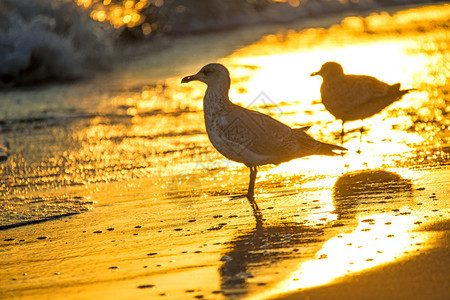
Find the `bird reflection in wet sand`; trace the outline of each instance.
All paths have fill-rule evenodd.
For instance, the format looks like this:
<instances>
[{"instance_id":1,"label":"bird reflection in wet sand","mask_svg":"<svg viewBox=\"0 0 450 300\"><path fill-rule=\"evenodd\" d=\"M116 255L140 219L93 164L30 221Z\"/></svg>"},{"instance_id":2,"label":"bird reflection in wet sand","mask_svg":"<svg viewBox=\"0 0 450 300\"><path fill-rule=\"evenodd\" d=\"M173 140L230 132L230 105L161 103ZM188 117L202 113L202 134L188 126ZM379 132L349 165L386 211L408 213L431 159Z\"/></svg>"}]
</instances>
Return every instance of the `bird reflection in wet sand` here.
<instances>
[{"instance_id":1,"label":"bird reflection in wet sand","mask_svg":"<svg viewBox=\"0 0 450 300\"><path fill-rule=\"evenodd\" d=\"M261 278L251 279L256 276L266 272L275 264L280 264L284 261L295 260L297 261L310 259L317 253L313 251L306 253L305 249L313 244L315 249L320 249L321 245L326 241L324 233L325 228L313 228L292 223L285 223L254 230L246 232L234 238L228 245L229 250L223 255L221 259L224 263L219 270L221 282L221 289L227 298L232 299L241 299L251 293L252 289L256 289L258 284L265 285ZM271 274L270 278L278 277L281 278L289 274L294 270L287 268L277 269L276 274Z\"/></svg>"},{"instance_id":2,"label":"bird reflection in wet sand","mask_svg":"<svg viewBox=\"0 0 450 300\"><path fill-rule=\"evenodd\" d=\"M402 178L400 175L390 172L382 170L364 170L366 171L351 172L339 177L334 186L333 197L333 204L338 215L338 219L353 219L357 213L369 210L375 211L380 209L389 202L390 207L398 198L407 199L412 197L412 184L410 180Z\"/></svg>"},{"instance_id":3,"label":"bird reflection in wet sand","mask_svg":"<svg viewBox=\"0 0 450 300\"><path fill-rule=\"evenodd\" d=\"M343 147L320 142L305 134L308 127L293 129L269 116L258 112L247 109L232 103L229 98L230 78L228 69L220 64L212 63L205 66L195 75L184 77L181 82L185 83L196 80L207 84L207 89L205 93L203 103L205 124L208 137L215 148L228 159L245 164L250 170L250 179L247 196L255 213L258 206L254 200L254 187L258 166L269 164L277 165L297 158L312 155L339 155L335 151L346 151Z\"/></svg>"},{"instance_id":4,"label":"bird reflection in wet sand","mask_svg":"<svg viewBox=\"0 0 450 300\"><path fill-rule=\"evenodd\" d=\"M311 74L311 76L319 75L324 79L320 89L322 102L327 110L337 119L342 120L341 142L344 143L344 123L348 121L359 120L363 120L376 114L394 102L399 100L412 89L400 90L400 83L390 85L370 76L364 75L349 75L345 74L341 65L335 62L327 62L322 65L320 70ZM362 138L363 129L363 125L360 129Z\"/></svg>"}]
</instances>

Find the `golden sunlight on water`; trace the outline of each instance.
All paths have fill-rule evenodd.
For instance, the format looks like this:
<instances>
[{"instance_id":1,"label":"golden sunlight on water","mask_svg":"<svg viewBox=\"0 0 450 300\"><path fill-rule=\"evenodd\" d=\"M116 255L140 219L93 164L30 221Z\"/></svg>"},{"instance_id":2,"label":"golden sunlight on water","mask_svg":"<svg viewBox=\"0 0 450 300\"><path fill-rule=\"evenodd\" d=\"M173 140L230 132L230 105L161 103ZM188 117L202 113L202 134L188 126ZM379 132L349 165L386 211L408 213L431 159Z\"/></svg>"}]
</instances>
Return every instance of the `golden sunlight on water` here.
<instances>
[{"instance_id":1,"label":"golden sunlight on water","mask_svg":"<svg viewBox=\"0 0 450 300\"><path fill-rule=\"evenodd\" d=\"M447 46L448 36L445 27L448 21L449 5L407 11L390 16L385 13L374 14L366 18L350 17L328 29L315 28L304 30L287 29L264 37L259 41L236 51L221 60L230 70L232 81L230 96L231 100L242 105L268 114L291 126L312 126L308 132L316 138L330 143L339 143L341 123L325 110L320 101L321 78L309 76L328 60L339 61L347 73L371 75L391 84L400 82L403 89L412 88L416 90L376 115L363 121L348 122L345 126L346 133L344 146L350 150L343 158L317 157L299 159L274 167L263 167L260 173L261 180L299 174L318 175L340 175L352 170L386 168L415 163L416 152L423 147L432 145L432 155L445 156L445 152L439 150L448 140L446 133L450 127L445 97L449 75ZM79 133L78 139L87 141L82 150L72 154L74 161L78 157L92 157L82 169L88 170L100 163L105 172L97 172L97 177L80 179L82 183L144 177L152 174L169 177L175 173L206 175L212 169L219 169L225 173L242 169L240 164L224 160L211 146L203 130L202 99L205 88L203 84L180 85L180 76L142 87L139 91L121 94L112 99L111 104L123 111L116 120L103 115L91 121L92 125ZM359 129L362 123L365 130L360 140ZM137 78L133 85L137 85L141 79ZM392 25L388 28L383 25L387 22Z\"/></svg>"},{"instance_id":2,"label":"golden sunlight on water","mask_svg":"<svg viewBox=\"0 0 450 300\"><path fill-rule=\"evenodd\" d=\"M116 28L123 26L132 27L139 25L143 23L143 17L140 11L150 5L152 1L146 0L127 0L120 3L114 3L110 0L75 0L76 4L87 8L91 8L91 18L100 22L108 22ZM149 34L151 31L151 26L147 24L143 28L145 34ZM164 1L162 0L157 0L152 3L158 7L162 5Z\"/></svg>"},{"instance_id":3,"label":"golden sunlight on water","mask_svg":"<svg viewBox=\"0 0 450 300\"><path fill-rule=\"evenodd\" d=\"M383 25L387 22L402 26L420 17L412 11L410 15L404 13L391 17L383 13L379 15L375 14L365 19L353 17L344 19L340 26L335 26L327 31L320 29L309 29L301 32L291 31L268 36L253 45L243 48L222 61L231 67L231 72L235 77L230 98L244 106L251 107L265 104L262 110L293 126L312 126L309 132L328 140L331 134L336 136L340 129L340 121L333 121L334 117L325 110L320 102L320 89L321 79L311 78L309 74L319 69L322 63L329 61L336 61L342 64L346 73L371 75L391 84L400 82L403 89L414 88L414 93L404 96L402 100L375 116L366 120L347 123L346 130L355 131L362 125L369 132L362 136L363 144L356 138L349 138L344 145L351 150L344 160L344 164L351 170L367 167L374 168L390 164L413 149L415 145L425 142L428 137L420 130L415 131L416 125L409 115L416 112L429 109L437 101L442 114L446 114L448 109L441 99L432 96L437 92L424 86L425 82L433 81L433 86L442 87L447 85L449 72L445 40L448 35L438 27L422 18L420 26L427 24L429 31L420 34L409 27L405 32L395 32L395 26L387 28ZM313 158L309 160L311 169L321 169L315 161L322 160L323 165L335 170L342 166L342 161ZM290 170L294 173L308 168L308 162L297 160L278 168L284 171ZM448 10L431 8L429 16L444 18L443 23L448 15ZM422 53L429 48L442 48L444 52L432 56ZM373 36L371 31L381 29L383 34ZM449 122L444 120L443 129L448 130ZM262 93L266 99L260 99ZM357 149L363 152L357 154Z\"/></svg>"}]
</instances>

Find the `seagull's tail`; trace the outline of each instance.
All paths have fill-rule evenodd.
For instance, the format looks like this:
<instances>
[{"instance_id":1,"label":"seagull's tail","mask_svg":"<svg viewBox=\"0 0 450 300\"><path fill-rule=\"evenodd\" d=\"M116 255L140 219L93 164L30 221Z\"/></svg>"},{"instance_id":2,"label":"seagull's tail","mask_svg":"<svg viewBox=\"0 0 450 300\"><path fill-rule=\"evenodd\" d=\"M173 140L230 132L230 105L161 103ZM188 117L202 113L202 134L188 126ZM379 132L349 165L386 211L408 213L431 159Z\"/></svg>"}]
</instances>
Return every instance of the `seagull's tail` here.
<instances>
[{"instance_id":1,"label":"seagull's tail","mask_svg":"<svg viewBox=\"0 0 450 300\"><path fill-rule=\"evenodd\" d=\"M320 143L317 154L322 155L328 155L330 156L339 155L343 154L341 153L349 150L344 147L343 147L336 145L326 143L318 142ZM340 152L335 152L335 151L339 151Z\"/></svg>"},{"instance_id":2,"label":"seagull's tail","mask_svg":"<svg viewBox=\"0 0 450 300\"><path fill-rule=\"evenodd\" d=\"M313 138L304 132L310 127L301 127L303 128L293 129L296 134L297 138L301 145L302 151L302 156L311 155L326 155L330 156L337 155L341 155L343 151L349 151L346 148L339 146L318 141ZM333 152L338 151L340 152Z\"/></svg>"},{"instance_id":3,"label":"seagull's tail","mask_svg":"<svg viewBox=\"0 0 450 300\"><path fill-rule=\"evenodd\" d=\"M412 91L416 91L416 89L408 89L404 90L401 90L399 91L401 96L402 96Z\"/></svg>"},{"instance_id":4,"label":"seagull's tail","mask_svg":"<svg viewBox=\"0 0 450 300\"><path fill-rule=\"evenodd\" d=\"M390 88L390 93L395 96L399 99L400 98L404 95L412 91L414 91L417 89L410 89L400 90L400 83L396 83L398 84L391 85Z\"/></svg>"}]
</instances>

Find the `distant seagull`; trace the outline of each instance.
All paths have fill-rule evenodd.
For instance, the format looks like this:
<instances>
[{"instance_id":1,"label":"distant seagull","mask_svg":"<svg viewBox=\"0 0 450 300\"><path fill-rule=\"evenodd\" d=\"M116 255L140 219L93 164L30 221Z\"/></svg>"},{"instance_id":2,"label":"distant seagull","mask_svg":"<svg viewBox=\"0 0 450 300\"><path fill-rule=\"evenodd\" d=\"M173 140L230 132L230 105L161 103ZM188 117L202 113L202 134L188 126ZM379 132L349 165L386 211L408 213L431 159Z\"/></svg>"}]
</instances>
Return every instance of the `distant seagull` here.
<instances>
[{"instance_id":1,"label":"distant seagull","mask_svg":"<svg viewBox=\"0 0 450 300\"><path fill-rule=\"evenodd\" d=\"M207 84L207 89L205 93L203 104L205 124L208 137L215 148L228 159L245 164L250 170L250 179L247 196L253 208L258 207L254 201L254 187L258 166L269 164L277 165L293 159L310 155L339 155L332 150L346 151L344 147L318 142L304 132L310 127L293 129L269 116L258 112L247 109L232 103L229 98L230 78L228 69L220 64L212 63L203 67L197 74L182 78L181 84L196 80Z\"/></svg>"},{"instance_id":2,"label":"distant seagull","mask_svg":"<svg viewBox=\"0 0 450 300\"><path fill-rule=\"evenodd\" d=\"M345 75L341 64L334 62L327 62L322 65L320 70L311 74L311 76L321 75L323 79L320 91L321 93L322 102L327 110L337 119L342 120L342 143L344 135L344 123L348 121L363 119L373 116L394 102L400 99L412 89L400 90L400 83L390 85L370 76L362 75ZM363 130L361 126L361 135Z\"/></svg>"}]
</instances>

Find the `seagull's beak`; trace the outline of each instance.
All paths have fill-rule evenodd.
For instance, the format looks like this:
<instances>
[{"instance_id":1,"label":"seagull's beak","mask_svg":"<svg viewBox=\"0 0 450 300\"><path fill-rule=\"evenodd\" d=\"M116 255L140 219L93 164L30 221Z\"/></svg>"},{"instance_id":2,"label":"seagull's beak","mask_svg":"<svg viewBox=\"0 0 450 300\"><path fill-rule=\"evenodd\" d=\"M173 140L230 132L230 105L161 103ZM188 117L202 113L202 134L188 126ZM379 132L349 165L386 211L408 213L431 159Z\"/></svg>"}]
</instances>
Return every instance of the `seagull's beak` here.
<instances>
[{"instance_id":1,"label":"seagull's beak","mask_svg":"<svg viewBox=\"0 0 450 300\"><path fill-rule=\"evenodd\" d=\"M314 72L310 74L311 77L314 76L320 75L320 72L318 71L316 72Z\"/></svg>"},{"instance_id":2,"label":"seagull's beak","mask_svg":"<svg viewBox=\"0 0 450 300\"><path fill-rule=\"evenodd\" d=\"M191 75L189 76L184 77L181 81L181 83L187 83L198 79L194 76L196 75Z\"/></svg>"}]
</instances>

